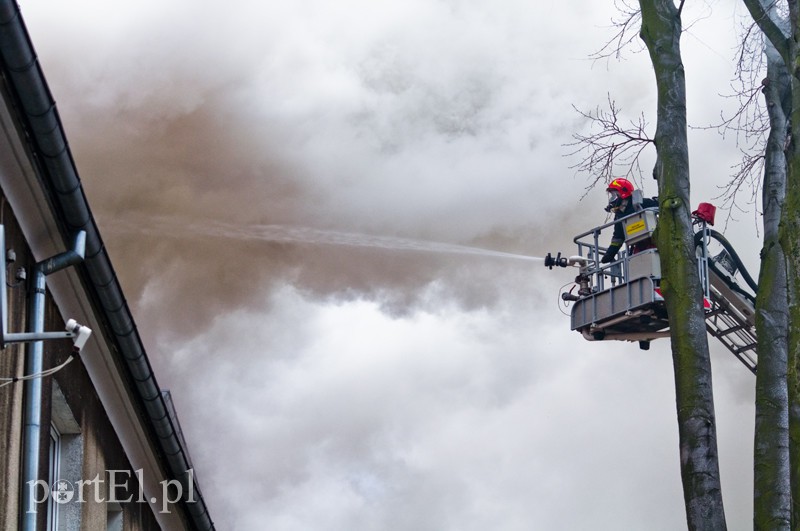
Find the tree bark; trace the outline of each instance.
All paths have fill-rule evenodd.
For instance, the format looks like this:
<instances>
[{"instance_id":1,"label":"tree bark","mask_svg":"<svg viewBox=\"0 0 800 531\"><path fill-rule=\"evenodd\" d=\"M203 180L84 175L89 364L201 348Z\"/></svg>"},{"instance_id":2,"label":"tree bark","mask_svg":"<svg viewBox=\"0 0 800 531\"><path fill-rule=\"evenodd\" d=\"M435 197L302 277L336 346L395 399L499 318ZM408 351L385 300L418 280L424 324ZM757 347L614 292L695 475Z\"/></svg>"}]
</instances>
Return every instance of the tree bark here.
<instances>
[{"instance_id":1,"label":"tree bark","mask_svg":"<svg viewBox=\"0 0 800 531\"><path fill-rule=\"evenodd\" d=\"M767 39L765 50L768 74L763 90L770 122L770 130L765 153L766 162L762 193L764 234L758 292L756 296L756 333L758 340L758 370L756 378L754 460L754 529L791 529L791 497L789 451L789 420L787 379L788 291L785 256L779 238L779 226L784 200L787 168L784 147L787 138L788 118L791 108L791 80L781 55ZM769 16L776 17L773 10Z\"/></svg>"},{"instance_id":2,"label":"tree bark","mask_svg":"<svg viewBox=\"0 0 800 531\"><path fill-rule=\"evenodd\" d=\"M800 283L797 276L800 272L800 242L798 238L800 231L800 168L800 155L795 148L790 147L786 197L779 234L779 240L783 247L786 257L789 299L788 367L787 376L789 399L789 433L792 501L792 517L793 529L800 525L800 451L800 368L798 364L800 360ZM793 133L791 143L796 144L795 134ZM793 111L793 115L800 119L800 113ZM796 79L794 91L798 91ZM795 97L794 106L799 105Z\"/></svg>"},{"instance_id":3,"label":"tree bark","mask_svg":"<svg viewBox=\"0 0 800 531\"><path fill-rule=\"evenodd\" d=\"M787 358L787 379L789 410L789 458L792 507L792 529L800 528L800 283L797 278L800 273L800 188L800 112L800 58L798 54L798 39L800 35L799 15L800 9L797 0L787 0L789 11L788 31L783 32L775 21L768 16L764 5L758 0L743 0L754 20L780 54L791 80L791 102L789 142L786 149L787 173L785 195L778 234L778 240L785 256L789 316Z\"/></svg>"},{"instance_id":4,"label":"tree bark","mask_svg":"<svg viewBox=\"0 0 800 531\"><path fill-rule=\"evenodd\" d=\"M794 124L790 129L789 141L786 152L787 168L786 192L779 230L779 241L785 254L788 289L788 302L789 314L787 379L789 408L789 437L790 477L792 497L792 527L797 529L800 524L800 313L800 283L797 278L800 273L800 191L800 118L800 61L798 55L798 39L800 27L798 23L800 6L796 0L789 0L789 37L776 44L770 36L770 40L779 50L782 44L786 50L784 61L791 75L792 85L790 124Z\"/></svg>"},{"instance_id":5,"label":"tree bark","mask_svg":"<svg viewBox=\"0 0 800 531\"><path fill-rule=\"evenodd\" d=\"M689 171L685 79L680 50L681 23L679 10L671 0L640 0L642 19L641 37L647 46L655 73L658 93L657 126L655 137L657 158L654 175L658 181L660 212L656 237L662 264L662 288L669 318L676 391L676 401L679 431L680 463L688 527L692 529L726 529L720 482L710 359L702 302L703 296L695 255L689 197Z\"/></svg>"}]
</instances>

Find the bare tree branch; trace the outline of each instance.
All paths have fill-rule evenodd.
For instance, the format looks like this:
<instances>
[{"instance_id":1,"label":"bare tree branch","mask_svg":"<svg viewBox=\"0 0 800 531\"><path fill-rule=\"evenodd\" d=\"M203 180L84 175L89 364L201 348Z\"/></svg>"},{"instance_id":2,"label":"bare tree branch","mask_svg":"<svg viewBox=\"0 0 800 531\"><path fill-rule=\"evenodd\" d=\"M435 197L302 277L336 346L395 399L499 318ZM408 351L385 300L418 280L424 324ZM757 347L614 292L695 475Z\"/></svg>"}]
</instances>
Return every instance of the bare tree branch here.
<instances>
[{"instance_id":1,"label":"bare tree branch","mask_svg":"<svg viewBox=\"0 0 800 531\"><path fill-rule=\"evenodd\" d=\"M790 57L790 47L789 38L773 19L769 16L768 11L778 3L773 2L765 7L760 0L743 0L754 21L768 38L787 64L791 64ZM793 2L789 2L790 7Z\"/></svg>"},{"instance_id":2,"label":"bare tree branch","mask_svg":"<svg viewBox=\"0 0 800 531\"><path fill-rule=\"evenodd\" d=\"M728 182L720 187L721 193L715 199L721 199L730 219L734 211L746 212L755 206L758 212L758 190L761 185L767 135L770 127L768 114L759 95L764 87L761 83L766 71L763 52L764 36L757 24L751 21L742 30L735 76L729 97L739 99L737 110L730 116L720 114L720 122L706 126L694 126L693 129L717 129L723 137L731 133L735 134L737 146L742 154L740 163L731 167L732 173ZM643 116L627 124L620 124L620 110L609 96L607 109L598 108L591 112L575 109L581 116L589 121L594 132L587 134L573 134L574 141L565 145L571 148L570 156L582 156L581 160L571 168L590 174L587 192L599 182L608 181L619 175L641 180L642 171L638 161L646 146L654 141L645 132L646 124ZM591 56L594 60L621 56L622 51L638 38L641 21L641 11L639 5L628 0L614 0L619 14L612 22L617 32L603 47ZM776 0L754 0L765 4L767 10L781 9ZM680 0L676 10L681 15L686 0ZM693 24L685 24L683 30L688 32Z\"/></svg>"},{"instance_id":3,"label":"bare tree branch","mask_svg":"<svg viewBox=\"0 0 800 531\"><path fill-rule=\"evenodd\" d=\"M638 41L639 29L641 25L641 13L639 7L630 5L627 0L615 0L615 4L620 16L616 19L612 19L612 27L616 28L616 32L600 49L589 56L590 58L595 60L612 58L620 59L623 50L627 48L633 43L639 44L639 48L636 51L643 49L643 44Z\"/></svg>"},{"instance_id":4,"label":"bare tree branch","mask_svg":"<svg viewBox=\"0 0 800 531\"><path fill-rule=\"evenodd\" d=\"M620 124L620 110L609 96L608 101L608 109L597 108L592 112L583 111L573 106L576 112L588 121L595 131L588 134L576 133L572 135L575 141L564 145L572 149L567 155L582 157L580 161L571 168L586 172L590 175L590 183L586 188L587 192L599 182L609 182L612 178L623 176L640 181L642 173L639 159L646 147L654 143L653 139L646 133L647 124L643 115L626 125Z\"/></svg>"},{"instance_id":5,"label":"bare tree branch","mask_svg":"<svg viewBox=\"0 0 800 531\"><path fill-rule=\"evenodd\" d=\"M741 26L741 37L736 55L737 59L735 76L730 86L730 93L722 97L738 100L738 104L732 114L728 116L721 111L719 122L705 126L691 126L700 130L716 129L723 138L730 134L734 134L737 147L741 155L740 162L732 167L728 182L718 187L720 194L713 199L722 199L721 209L728 211L726 224L733 219L734 212L759 211L759 191L763 180L764 158L770 126L770 120L761 95L768 82L766 78L766 65L763 52L765 43L764 35L756 24L751 21Z\"/></svg>"}]
</instances>

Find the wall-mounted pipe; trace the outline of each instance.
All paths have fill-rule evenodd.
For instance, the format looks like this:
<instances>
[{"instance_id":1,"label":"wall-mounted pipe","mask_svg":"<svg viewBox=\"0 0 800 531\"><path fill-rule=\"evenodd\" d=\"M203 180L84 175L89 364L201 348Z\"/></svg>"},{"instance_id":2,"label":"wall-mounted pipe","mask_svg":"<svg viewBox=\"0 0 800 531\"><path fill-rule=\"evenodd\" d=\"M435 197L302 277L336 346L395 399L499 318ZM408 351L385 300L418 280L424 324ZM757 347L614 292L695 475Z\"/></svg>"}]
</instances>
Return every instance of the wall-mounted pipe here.
<instances>
[{"instance_id":1,"label":"wall-mounted pipe","mask_svg":"<svg viewBox=\"0 0 800 531\"><path fill-rule=\"evenodd\" d=\"M36 531L37 505L33 500L34 492L31 486L35 485L39 478L42 405L42 378L33 378L25 382L22 482L22 504L21 508L22 522L21 528L25 531ZM86 235L85 231L80 231L77 235L72 249L37 263L34 267L30 283L30 300L28 312L28 331L33 334L40 334L44 332L46 289L46 276L79 263L84 259ZM43 340L28 343L26 361L26 374L40 374L43 369Z\"/></svg>"}]
</instances>

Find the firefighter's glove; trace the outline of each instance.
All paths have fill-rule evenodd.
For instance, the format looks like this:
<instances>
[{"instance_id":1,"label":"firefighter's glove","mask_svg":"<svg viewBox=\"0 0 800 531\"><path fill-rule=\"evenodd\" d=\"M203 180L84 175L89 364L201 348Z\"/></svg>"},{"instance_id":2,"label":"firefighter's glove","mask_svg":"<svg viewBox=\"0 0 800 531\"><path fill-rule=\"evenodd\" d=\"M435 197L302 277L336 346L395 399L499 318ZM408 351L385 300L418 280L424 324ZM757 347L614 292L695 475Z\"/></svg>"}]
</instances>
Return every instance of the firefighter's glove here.
<instances>
[{"instance_id":1,"label":"firefighter's glove","mask_svg":"<svg viewBox=\"0 0 800 531\"><path fill-rule=\"evenodd\" d=\"M619 245L611 244L601 259L601 263L605 264L610 263L614 261L619 250L621 246Z\"/></svg>"}]
</instances>

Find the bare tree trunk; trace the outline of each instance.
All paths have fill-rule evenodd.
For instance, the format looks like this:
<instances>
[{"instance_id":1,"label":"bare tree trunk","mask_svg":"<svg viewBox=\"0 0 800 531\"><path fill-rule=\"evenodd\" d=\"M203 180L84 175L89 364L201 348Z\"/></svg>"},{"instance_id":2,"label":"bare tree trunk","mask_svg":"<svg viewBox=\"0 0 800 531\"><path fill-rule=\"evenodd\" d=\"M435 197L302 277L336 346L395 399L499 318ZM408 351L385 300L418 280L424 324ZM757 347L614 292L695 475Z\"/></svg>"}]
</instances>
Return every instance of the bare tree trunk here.
<instances>
[{"instance_id":1,"label":"bare tree trunk","mask_svg":"<svg viewBox=\"0 0 800 531\"><path fill-rule=\"evenodd\" d=\"M788 292L785 255L778 239L780 221L784 199L787 167L784 146L787 138L788 118L791 108L791 80L783 60L768 40L765 49L768 75L764 83L764 91L770 123L770 133L767 141L765 170L762 193L764 213L764 243L761 253L761 266L756 304L756 326L758 341L758 370L756 380L754 462L754 529L789 529L791 525L791 496L789 454L789 422L787 376Z\"/></svg>"},{"instance_id":2,"label":"bare tree trunk","mask_svg":"<svg viewBox=\"0 0 800 531\"><path fill-rule=\"evenodd\" d=\"M789 414L790 476L792 496L792 528L797 529L800 524L800 283L798 279L800 272L800 84L798 58L798 41L800 26L799 6L796 0L788 0L790 36L778 42L773 38L784 35L774 32L768 35L772 43L781 54L791 75L792 83L792 102L790 136L786 154L788 167L785 202L783 207L779 231L779 239L786 257L788 289L789 323L788 342L788 367L787 376L789 400Z\"/></svg>"},{"instance_id":3,"label":"bare tree trunk","mask_svg":"<svg viewBox=\"0 0 800 531\"><path fill-rule=\"evenodd\" d=\"M788 309L787 372L786 376L789 410L789 472L791 495L791 527L796 530L800 524L800 436L800 331L800 286L796 277L800 272L800 242L798 238L800 227L800 83L798 65L798 0L787 0L789 11L789 24L786 31L771 9L774 4L763 0L743 0L748 10L781 59L791 81L791 110L789 114L789 141L785 152L787 167L786 192L781 211L777 244L766 250L775 256L766 255L763 267L768 267L768 275L774 273L775 264L771 260L779 260L779 253L773 250L778 246L784 254L787 289ZM761 365L761 354L759 350L759 368ZM779 465L774 461L770 466ZM775 299L780 300L779 292ZM759 331L759 339L763 334Z\"/></svg>"},{"instance_id":4,"label":"bare tree trunk","mask_svg":"<svg viewBox=\"0 0 800 531\"><path fill-rule=\"evenodd\" d=\"M672 0L640 0L642 19L641 36L647 46L655 72L658 95L657 126L655 137L657 160L654 172L659 188L660 215L656 237L662 264L662 287L669 316L676 389L676 400L679 429L681 474L689 529L726 529L720 482L710 359L702 302L702 289L696 263L689 199L689 172L685 80L680 51L681 22L679 9Z\"/></svg>"},{"instance_id":5,"label":"bare tree trunk","mask_svg":"<svg viewBox=\"0 0 800 531\"><path fill-rule=\"evenodd\" d=\"M788 371L787 375L789 398L789 433L792 501L792 523L794 530L800 526L800 453L800 368L798 364L800 360L800 283L797 278L800 273L800 194L800 152L797 148L797 135L793 131L788 154L789 165L785 200L779 235L779 239L786 255L787 273L789 291ZM793 117L800 119L800 112L795 111L800 103L794 95ZM796 78L794 83L794 93L799 90Z\"/></svg>"}]
</instances>

